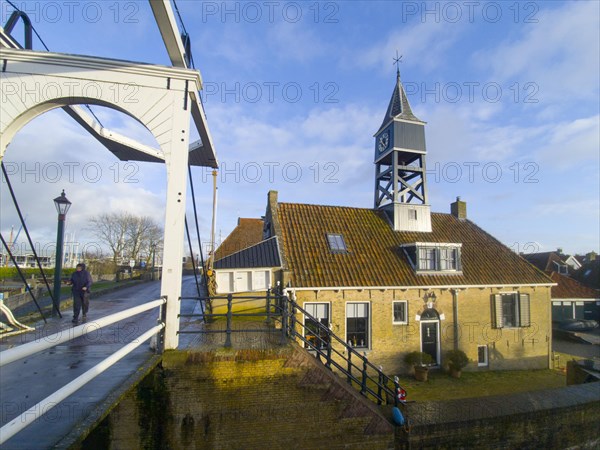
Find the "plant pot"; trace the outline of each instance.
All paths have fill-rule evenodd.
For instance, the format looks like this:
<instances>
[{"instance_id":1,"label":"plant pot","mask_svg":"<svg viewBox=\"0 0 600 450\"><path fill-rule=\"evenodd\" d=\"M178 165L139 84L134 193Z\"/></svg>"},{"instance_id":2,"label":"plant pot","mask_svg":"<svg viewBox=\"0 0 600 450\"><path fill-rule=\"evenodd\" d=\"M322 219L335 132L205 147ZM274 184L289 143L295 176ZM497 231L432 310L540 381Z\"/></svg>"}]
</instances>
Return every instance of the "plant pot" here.
<instances>
[{"instance_id":1,"label":"plant pot","mask_svg":"<svg viewBox=\"0 0 600 450\"><path fill-rule=\"evenodd\" d=\"M461 369L457 369L451 366L450 365L449 370L451 377L456 378L460 378L461 376L462 371Z\"/></svg>"},{"instance_id":2,"label":"plant pot","mask_svg":"<svg viewBox=\"0 0 600 450\"><path fill-rule=\"evenodd\" d=\"M428 367L420 366L414 366L414 375L416 380L419 381L427 381L428 379L428 373L429 369Z\"/></svg>"}]
</instances>

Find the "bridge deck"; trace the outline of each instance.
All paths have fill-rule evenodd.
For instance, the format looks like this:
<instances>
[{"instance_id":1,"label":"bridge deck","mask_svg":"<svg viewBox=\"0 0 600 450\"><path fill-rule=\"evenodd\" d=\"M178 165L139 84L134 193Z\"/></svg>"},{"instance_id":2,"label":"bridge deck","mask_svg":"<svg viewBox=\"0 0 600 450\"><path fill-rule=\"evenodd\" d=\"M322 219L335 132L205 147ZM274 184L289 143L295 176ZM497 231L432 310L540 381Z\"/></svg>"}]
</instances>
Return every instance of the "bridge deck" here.
<instances>
[{"instance_id":1,"label":"bridge deck","mask_svg":"<svg viewBox=\"0 0 600 450\"><path fill-rule=\"evenodd\" d=\"M0 368L0 425L4 425L110 355L154 325L158 316L157 310L152 310L134 317L57 346L28 358L17 361ZM3 444L2 449L41 449L53 447L66 448L78 438L84 424L92 422L97 414L102 414L118 394L153 366L157 358L147 344L142 344L139 348L102 374ZM94 319L126 309L160 297L160 282L149 282L96 297L92 296L88 318L88 325L94 330ZM9 337L0 341L0 350L2 350L59 332L67 332L71 327L72 313L68 309L63 312L63 319L50 319L47 324L38 323L34 332ZM183 291L185 295L193 295L195 288L193 277L183 280Z\"/></svg>"}]
</instances>

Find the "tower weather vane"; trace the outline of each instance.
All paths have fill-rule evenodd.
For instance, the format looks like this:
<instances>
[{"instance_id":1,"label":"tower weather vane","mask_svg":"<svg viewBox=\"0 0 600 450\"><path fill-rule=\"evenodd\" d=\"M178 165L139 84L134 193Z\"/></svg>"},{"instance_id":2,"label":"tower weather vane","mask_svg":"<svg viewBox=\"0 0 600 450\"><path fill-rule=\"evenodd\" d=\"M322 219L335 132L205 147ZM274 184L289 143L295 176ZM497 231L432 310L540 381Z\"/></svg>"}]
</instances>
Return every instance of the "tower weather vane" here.
<instances>
[{"instance_id":1,"label":"tower weather vane","mask_svg":"<svg viewBox=\"0 0 600 450\"><path fill-rule=\"evenodd\" d=\"M398 56L398 52L396 49L396 56L394 59L393 57L394 61L393 65L394 64L395 64L397 69L397 73L399 76L399 65L402 61L401 62L403 55Z\"/></svg>"}]
</instances>

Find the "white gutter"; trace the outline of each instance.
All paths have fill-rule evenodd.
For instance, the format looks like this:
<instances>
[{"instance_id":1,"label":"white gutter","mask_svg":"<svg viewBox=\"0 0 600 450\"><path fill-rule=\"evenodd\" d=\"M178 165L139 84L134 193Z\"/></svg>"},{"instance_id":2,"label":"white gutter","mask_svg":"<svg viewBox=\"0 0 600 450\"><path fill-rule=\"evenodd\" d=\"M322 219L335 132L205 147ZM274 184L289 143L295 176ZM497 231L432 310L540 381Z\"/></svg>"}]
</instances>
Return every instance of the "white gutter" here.
<instances>
[{"instance_id":1,"label":"white gutter","mask_svg":"<svg viewBox=\"0 0 600 450\"><path fill-rule=\"evenodd\" d=\"M289 287L288 290L301 291L325 291L348 290L415 290L438 289L463 289L508 288L513 288L517 286L522 287L548 287L557 286L557 283L531 284L524 284L517 283L513 284L501 284L479 285L440 285L418 286L348 286L326 287Z\"/></svg>"}]
</instances>

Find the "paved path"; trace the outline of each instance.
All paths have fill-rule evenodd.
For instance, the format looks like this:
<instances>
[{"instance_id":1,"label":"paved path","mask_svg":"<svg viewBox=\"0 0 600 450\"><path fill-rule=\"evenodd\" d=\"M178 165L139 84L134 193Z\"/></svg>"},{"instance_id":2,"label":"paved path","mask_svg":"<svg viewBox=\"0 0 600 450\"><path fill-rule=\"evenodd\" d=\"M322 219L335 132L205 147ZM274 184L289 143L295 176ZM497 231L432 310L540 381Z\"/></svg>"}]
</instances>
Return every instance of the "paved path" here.
<instances>
[{"instance_id":1,"label":"paved path","mask_svg":"<svg viewBox=\"0 0 600 450\"><path fill-rule=\"evenodd\" d=\"M554 332L553 335L552 350L571 355L578 356L582 358L600 359L600 329L597 329L590 332L583 333L579 332L574 333L562 332ZM573 334L573 338L569 338L569 334Z\"/></svg>"},{"instance_id":2,"label":"paved path","mask_svg":"<svg viewBox=\"0 0 600 450\"><path fill-rule=\"evenodd\" d=\"M0 425L4 425L104 359L154 325L158 316L156 309L118 323L95 331L87 335L57 346L28 358L17 361L0 368ZM61 403L2 445L2 449L41 449L50 448L58 444L59 448L68 446L76 438L79 431L77 425L90 420L113 394L126 387L129 380L139 375L139 369L150 364L156 357L147 344L143 344L136 350ZM92 298L88 315L88 325L94 327L94 318L101 317L129 308L160 297L160 282L149 282ZM13 336L0 340L0 351L39 338L44 338L58 332L67 332L72 327L70 310L65 310L62 319L50 319L47 324L38 323L34 332ZM195 295L194 277L185 277L183 281L183 295Z\"/></svg>"}]
</instances>

